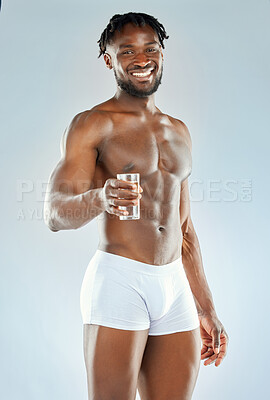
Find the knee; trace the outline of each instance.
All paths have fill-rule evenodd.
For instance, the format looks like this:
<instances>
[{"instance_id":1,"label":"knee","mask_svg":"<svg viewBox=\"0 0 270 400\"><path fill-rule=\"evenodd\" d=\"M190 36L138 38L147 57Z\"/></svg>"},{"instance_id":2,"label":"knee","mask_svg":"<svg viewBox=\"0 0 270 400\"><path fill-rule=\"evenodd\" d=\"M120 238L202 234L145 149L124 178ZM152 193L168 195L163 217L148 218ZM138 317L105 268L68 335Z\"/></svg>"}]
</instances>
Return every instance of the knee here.
<instances>
[{"instance_id":1,"label":"knee","mask_svg":"<svg viewBox=\"0 0 270 400\"><path fill-rule=\"evenodd\" d=\"M93 395L89 395L88 398L88 400L135 400L135 394L134 394L131 396L130 396L126 394L124 395L117 392L113 393L105 394L94 393Z\"/></svg>"},{"instance_id":2,"label":"knee","mask_svg":"<svg viewBox=\"0 0 270 400\"><path fill-rule=\"evenodd\" d=\"M123 380L119 380L115 379L115 380L106 379L99 383L95 382L94 385L89 385L88 400L134 400L136 396L136 392L137 386L134 382L123 382Z\"/></svg>"}]
</instances>

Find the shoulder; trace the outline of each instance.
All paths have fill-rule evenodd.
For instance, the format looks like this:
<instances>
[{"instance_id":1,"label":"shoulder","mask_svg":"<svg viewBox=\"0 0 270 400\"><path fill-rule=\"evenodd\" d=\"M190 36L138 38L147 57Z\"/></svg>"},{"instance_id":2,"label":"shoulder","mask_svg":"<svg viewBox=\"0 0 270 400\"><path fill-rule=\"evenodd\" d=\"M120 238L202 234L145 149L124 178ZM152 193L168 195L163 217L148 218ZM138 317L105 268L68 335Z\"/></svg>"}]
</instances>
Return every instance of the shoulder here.
<instances>
[{"instance_id":1,"label":"shoulder","mask_svg":"<svg viewBox=\"0 0 270 400\"><path fill-rule=\"evenodd\" d=\"M71 121L66 130L70 136L75 136L80 138L85 137L85 139L92 139L96 138L97 139L103 134L111 128L112 124L111 118L109 112L102 110L97 109L99 108L94 107L94 108L80 112L73 117Z\"/></svg>"},{"instance_id":2,"label":"shoulder","mask_svg":"<svg viewBox=\"0 0 270 400\"><path fill-rule=\"evenodd\" d=\"M187 143L191 150L192 145L192 141L190 133L188 128L186 124L181 120L171 116L167 115L171 123L174 127L175 129Z\"/></svg>"},{"instance_id":3,"label":"shoulder","mask_svg":"<svg viewBox=\"0 0 270 400\"><path fill-rule=\"evenodd\" d=\"M105 135L111 128L111 120L110 115L106 111L102 111L94 107L89 110L85 110L78 113L73 117L63 133L61 140L61 152L63 153L67 147L71 146L75 146L98 147L99 143L103 140Z\"/></svg>"},{"instance_id":4,"label":"shoulder","mask_svg":"<svg viewBox=\"0 0 270 400\"><path fill-rule=\"evenodd\" d=\"M106 125L109 125L111 120L109 113L107 111L101 110L95 107L91 109L80 112L73 117L68 128L71 129L86 133L89 132L98 132L106 127Z\"/></svg>"}]
</instances>

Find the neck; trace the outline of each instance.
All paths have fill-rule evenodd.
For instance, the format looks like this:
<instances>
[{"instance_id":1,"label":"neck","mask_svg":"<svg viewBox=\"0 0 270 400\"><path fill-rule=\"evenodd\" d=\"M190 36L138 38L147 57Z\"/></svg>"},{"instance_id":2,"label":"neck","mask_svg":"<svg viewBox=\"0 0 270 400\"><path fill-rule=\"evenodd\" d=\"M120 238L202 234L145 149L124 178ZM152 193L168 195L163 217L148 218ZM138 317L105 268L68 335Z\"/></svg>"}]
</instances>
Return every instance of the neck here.
<instances>
[{"instance_id":1,"label":"neck","mask_svg":"<svg viewBox=\"0 0 270 400\"><path fill-rule=\"evenodd\" d=\"M141 97L133 96L122 90L121 88L117 87L117 90L113 98L121 107L122 108L126 111L148 112L153 113L157 111L157 106L156 108L155 103L154 94L151 95L147 97Z\"/></svg>"}]
</instances>

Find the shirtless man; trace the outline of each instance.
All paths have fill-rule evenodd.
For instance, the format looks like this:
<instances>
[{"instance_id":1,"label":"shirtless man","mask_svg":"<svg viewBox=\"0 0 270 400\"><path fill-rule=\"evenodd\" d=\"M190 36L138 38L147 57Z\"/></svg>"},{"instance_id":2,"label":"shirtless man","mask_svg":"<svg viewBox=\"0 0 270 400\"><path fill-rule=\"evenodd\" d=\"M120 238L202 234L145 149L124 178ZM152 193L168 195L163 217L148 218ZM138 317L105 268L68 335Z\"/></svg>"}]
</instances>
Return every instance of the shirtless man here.
<instances>
[{"instance_id":1,"label":"shirtless man","mask_svg":"<svg viewBox=\"0 0 270 400\"><path fill-rule=\"evenodd\" d=\"M199 243L191 220L188 181L191 170L191 138L186 125L181 121L163 113L155 105L154 94L161 82L163 66L163 39L169 39L164 28L153 16L141 13L128 13L112 17L98 42L107 68L113 69L117 84L116 94L108 100L76 115L64 133L61 146L62 157L50 177L44 211L46 224L53 232L69 229L79 229L97 216L100 240L97 251L88 266L83 282L81 294L81 304L84 323L84 352L87 374L89 400L135 400L137 387L142 400L184 400L191 399L197 378L201 359L205 359L204 366L213 363L218 366L226 355L228 336L216 313L211 293L204 273ZM140 220L120 220L119 216L125 214L117 207L135 205L140 197ZM137 193L128 182L116 179L117 173L140 173L141 186Z\"/></svg>"}]
</instances>

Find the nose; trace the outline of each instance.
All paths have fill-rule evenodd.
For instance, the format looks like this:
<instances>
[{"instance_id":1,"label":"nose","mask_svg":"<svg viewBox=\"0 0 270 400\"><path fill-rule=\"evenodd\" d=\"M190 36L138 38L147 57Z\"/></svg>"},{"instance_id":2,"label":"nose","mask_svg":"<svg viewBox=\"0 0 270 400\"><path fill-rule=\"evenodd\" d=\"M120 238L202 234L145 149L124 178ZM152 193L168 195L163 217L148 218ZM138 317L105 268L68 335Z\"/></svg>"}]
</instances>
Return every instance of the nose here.
<instances>
[{"instance_id":1,"label":"nose","mask_svg":"<svg viewBox=\"0 0 270 400\"><path fill-rule=\"evenodd\" d=\"M144 67L151 63L151 61L150 61L145 53L138 53L136 56L136 57L133 62L135 66L136 65L142 67Z\"/></svg>"}]
</instances>

